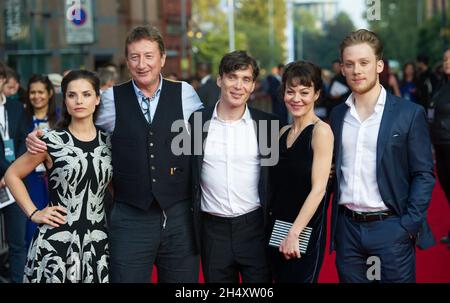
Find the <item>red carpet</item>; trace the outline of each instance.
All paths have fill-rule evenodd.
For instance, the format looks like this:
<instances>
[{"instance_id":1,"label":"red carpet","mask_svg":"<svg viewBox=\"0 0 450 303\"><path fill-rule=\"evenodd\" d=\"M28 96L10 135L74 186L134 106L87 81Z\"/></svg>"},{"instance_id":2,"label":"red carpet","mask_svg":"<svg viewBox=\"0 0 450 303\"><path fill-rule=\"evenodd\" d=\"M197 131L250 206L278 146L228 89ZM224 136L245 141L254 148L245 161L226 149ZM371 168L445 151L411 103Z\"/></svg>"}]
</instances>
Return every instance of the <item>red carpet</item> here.
<instances>
[{"instance_id":1,"label":"red carpet","mask_svg":"<svg viewBox=\"0 0 450 303\"><path fill-rule=\"evenodd\" d=\"M450 208L441 187L437 182L433 192L432 200L430 204L428 215L428 221L431 227L433 233L436 239L436 245L426 250L416 249L417 265L417 282L422 283L450 283L450 250L446 248L446 245L439 243L440 239L445 236L450 228ZM326 255L319 279L319 283L333 283L338 282L338 278L335 265L335 252L331 255L327 253L329 248L327 244ZM328 240L330 235L328 231Z\"/></svg>"},{"instance_id":2,"label":"red carpet","mask_svg":"<svg viewBox=\"0 0 450 303\"><path fill-rule=\"evenodd\" d=\"M428 218L431 228L436 239L436 245L424 251L417 248L417 282L422 283L450 283L450 250L443 244L439 243L440 239L445 236L450 228L450 208L441 187L439 183L437 182L433 192L432 200L429 209ZM334 283L338 282L338 278L335 266L335 254L328 254L329 248L327 244L325 259L319 278L319 283ZM156 282L157 278L156 269L153 270L152 282ZM200 281L203 282L203 278L200 273ZM329 242L329 230L327 237L328 237L327 243ZM328 218L331 218L329 213Z\"/></svg>"}]
</instances>

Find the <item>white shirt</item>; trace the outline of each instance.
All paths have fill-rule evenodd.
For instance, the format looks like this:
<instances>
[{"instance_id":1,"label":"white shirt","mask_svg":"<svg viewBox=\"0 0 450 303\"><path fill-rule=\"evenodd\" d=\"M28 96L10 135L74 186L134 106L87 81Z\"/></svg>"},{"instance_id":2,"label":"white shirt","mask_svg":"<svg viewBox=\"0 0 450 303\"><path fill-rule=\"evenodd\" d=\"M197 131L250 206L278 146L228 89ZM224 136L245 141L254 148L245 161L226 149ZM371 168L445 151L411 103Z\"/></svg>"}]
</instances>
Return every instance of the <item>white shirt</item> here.
<instances>
[{"instance_id":1,"label":"white shirt","mask_svg":"<svg viewBox=\"0 0 450 303\"><path fill-rule=\"evenodd\" d=\"M3 140L8 140L9 138L8 124L6 111L5 107L6 101L6 97L4 94L0 94L0 136L1 134Z\"/></svg>"},{"instance_id":2,"label":"white shirt","mask_svg":"<svg viewBox=\"0 0 450 303\"><path fill-rule=\"evenodd\" d=\"M344 205L348 208L355 211L368 212L380 211L388 209L382 200L377 183L376 168L377 146L378 135L386 100L386 90L382 87L378 100L375 106L374 113L362 123L355 108L353 93L347 98L346 103L350 108L345 115L342 133L342 163L341 167L342 179L340 186L341 194L339 204Z\"/></svg>"},{"instance_id":3,"label":"white shirt","mask_svg":"<svg viewBox=\"0 0 450 303\"><path fill-rule=\"evenodd\" d=\"M202 85L205 85L207 81L211 78L211 75L210 74L205 76L200 80L200 84Z\"/></svg>"},{"instance_id":4,"label":"white shirt","mask_svg":"<svg viewBox=\"0 0 450 303\"><path fill-rule=\"evenodd\" d=\"M116 115L113 86L102 93L97 117L95 123L100 127L109 133L113 133L115 127ZM203 105L193 87L182 80L182 88L181 96L182 100L183 116L185 123L187 123L191 114L197 110L203 108ZM160 97L160 92L163 86L162 76L160 74L160 84L156 92L151 98L150 107L151 120L153 120ZM142 108L141 99L143 95L142 91L137 87L133 81L134 90L140 107Z\"/></svg>"},{"instance_id":5,"label":"white shirt","mask_svg":"<svg viewBox=\"0 0 450 303\"><path fill-rule=\"evenodd\" d=\"M260 169L260 158L255 125L247 106L242 119L231 122L225 122L218 117L216 104L207 136L200 182L202 192L201 203L201 210L210 214L223 217L236 217L250 212L260 207L258 188Z\"/></svg>"}]
</instances>

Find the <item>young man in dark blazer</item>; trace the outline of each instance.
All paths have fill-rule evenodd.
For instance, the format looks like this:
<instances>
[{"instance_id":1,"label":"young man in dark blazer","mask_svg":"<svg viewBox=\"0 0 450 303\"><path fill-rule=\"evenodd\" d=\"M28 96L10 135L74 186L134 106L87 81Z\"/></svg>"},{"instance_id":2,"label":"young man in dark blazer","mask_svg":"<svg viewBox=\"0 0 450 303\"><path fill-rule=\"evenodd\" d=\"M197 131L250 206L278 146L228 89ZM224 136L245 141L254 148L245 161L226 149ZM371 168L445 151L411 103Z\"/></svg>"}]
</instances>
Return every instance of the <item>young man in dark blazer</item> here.
<instances>
[{"instance_id":1,"label":"young man in dark blazer","mask_svg":"<svg viewBox=\"0 0 450 303\"><path fill-rule=\"evenodd\" d=\"M426 216L435 180L429 133L424 109L417 105L389 94L379 83L379 75L383 69L382 53L383 49L381 42L375 33L365 30L358 30L345 38L341 45L342 71L352 92L346 102L336 107L332 113L330 119L335 138L335 161L336 177L334 191L332 218L331 249L336 249L336 264L341 282L370 282L376 280L383 282L415 282L415 242L420 241L423 248L432 245L433 239L426 222ZM370 268L371 264L380 268Z\"/></svg>"},{"instance_id":2,"label":"young man in dark blazer","mask_svg":"<svg viewBox=\"0 0 450 303\"><path fill-rule=\"evenodd\" d=\"M194 113L190 118L192 145L194 153L192 165L193 176L194 221L198 244L201 249L203 271L206 282L239 282L239 273L243 282L270 282L269 270L266 255L266 243L264 234L268 192L267 190L269 166L276 164L278 156L269 151L277 150L279 122L274 116L248 107L246 103L254 88L259 69L256 60L243 51L236 51L225 55L221 60L217 84L221 89L221 96L216 105Z\"/></svg>"},{"instance_id":3,"label":"young man in dark blazer","mask_svg":"<svg viewBox=\"0 0 450 303\"><path fill-rule=\"evenodd\" d=\"M6 187L3 177L11 162L25 152L24 138L26 134L20 124L23 112L23 107L21 103L16 100L7 98L3 93L3 88L6 78L5 68L0 61L0 136L0 188ZM11 277L12 283L21 283L23 279L24 269L26 258L26 244L25 240L26 226L26 217L17 204L14 203L2 209L5 219L5 225L6 237L9 248L9 258Z\"/></svg>"}]
</instances>

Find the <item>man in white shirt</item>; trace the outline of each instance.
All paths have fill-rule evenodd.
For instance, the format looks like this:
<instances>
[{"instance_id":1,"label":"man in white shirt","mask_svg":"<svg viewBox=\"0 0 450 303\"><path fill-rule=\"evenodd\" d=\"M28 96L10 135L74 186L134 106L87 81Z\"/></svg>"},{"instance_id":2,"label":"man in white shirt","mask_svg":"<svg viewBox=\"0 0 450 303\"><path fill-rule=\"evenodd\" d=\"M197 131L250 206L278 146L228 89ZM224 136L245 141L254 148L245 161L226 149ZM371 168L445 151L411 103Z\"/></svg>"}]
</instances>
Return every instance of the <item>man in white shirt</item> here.
<instances>
[{"instance_id":1,"label":"man in white shirt","mask_svg":"<svg viewBox=\"0 0 450 303\"><path fill-rule=\"evenodd\" d=\"M254 89L259 70L256 60L243 51L235 51L224 56L220 64L217 84L221 89L221 97L215 105L195 113L190 117L190 123L193 128L191 134L195 146L196 139L200 141L200 154L194 154L193 160L194 198L194 221L198 242L201 252L203 271L206 282L239 282L239 273L243 282L269 282L270 278L266 255L266 247L264 233L264 226L267 201L267 188L268 168L263 163L268 154L264 153L265 147L272 147L271 138L277 140L278 122L274 116L249 108L246 103ZM197 123L196 118L201 119L201 123ZM275 136L269 132L273 128Z\"/></svg>"},{"instance_id":2,"label":"man in white shirt","mask_svg":"<svg viewBox=\"0 0 450 303\"><path fill-rule=\"evenodd\" d=\"M433 165L430 139L424 110L419 106L391 95L380 85L379 76L384 67L382 57L383 46L375 33L365 30L358 30L345 38L341 45L342 71L352 92L345 103L336 107L331 114L330 121L335 137L335 157L336 177L333 200L331 249L336 249L336 264L341 282L370 282L375 280L385 282L415 282L415 241L419 240L424 248L433 244L432 236L426 222L426 214L434 184ZM378 268L371 268L372 264Z\"/></svg>"}]
</instances>

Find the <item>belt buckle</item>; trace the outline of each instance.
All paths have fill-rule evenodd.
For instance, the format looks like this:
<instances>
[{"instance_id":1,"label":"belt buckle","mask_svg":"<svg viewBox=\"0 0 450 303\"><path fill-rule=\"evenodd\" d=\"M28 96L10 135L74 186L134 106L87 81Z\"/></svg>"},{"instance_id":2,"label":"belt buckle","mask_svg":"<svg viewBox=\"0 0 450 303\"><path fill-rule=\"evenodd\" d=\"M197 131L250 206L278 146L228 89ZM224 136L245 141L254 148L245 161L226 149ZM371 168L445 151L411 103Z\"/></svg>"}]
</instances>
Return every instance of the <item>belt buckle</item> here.
<instances>
[{"instance_id":1,"label":"belt buckle","mask_svg":"<svg viewBox=\"0 0 450 303\"><path fill-rule=\"evenodd\" d=\"M358 222L360 222L364 221L365 217L361 212L357 211L355 211L351 210L352 215L352 219Z\"/></svg>"},{"instance_id":2,"label":"belt buckle","mask_svg":"<svg viewBox=\"0 0 450 303\"><path fill-rule=\"evenodd\" d=\"M369 216L363 213L359 213L360 219L360 221L365 222L369 221L368 220L368 218Z\"/></svg>"}]
</instances>

